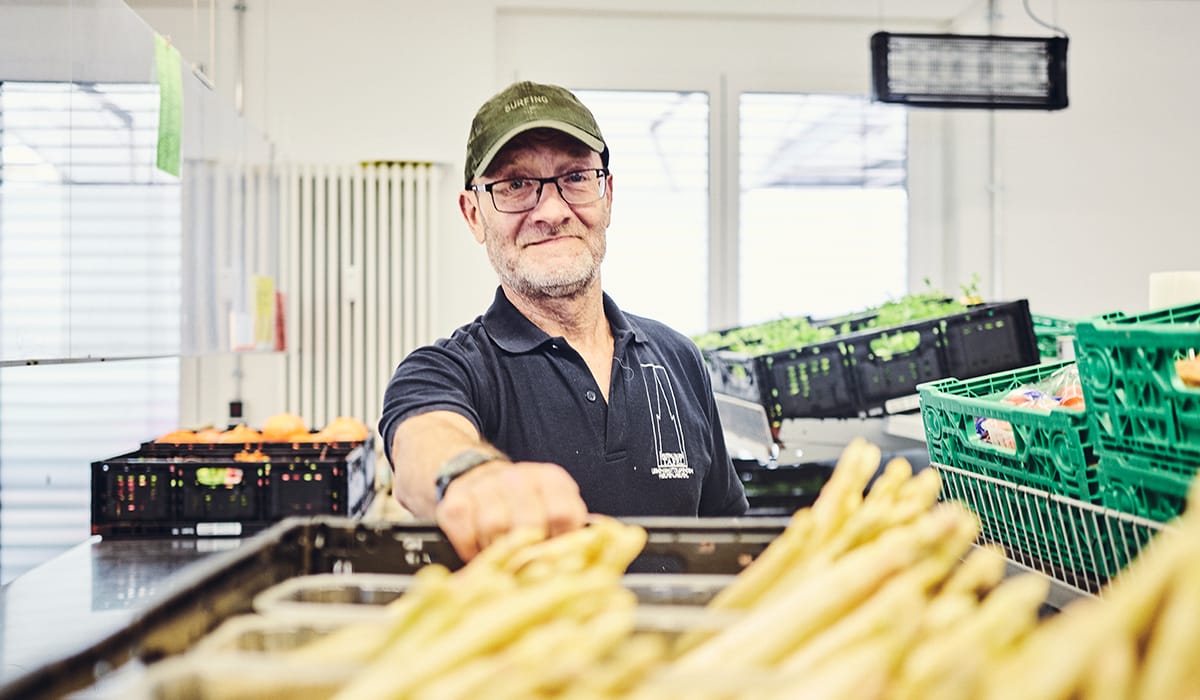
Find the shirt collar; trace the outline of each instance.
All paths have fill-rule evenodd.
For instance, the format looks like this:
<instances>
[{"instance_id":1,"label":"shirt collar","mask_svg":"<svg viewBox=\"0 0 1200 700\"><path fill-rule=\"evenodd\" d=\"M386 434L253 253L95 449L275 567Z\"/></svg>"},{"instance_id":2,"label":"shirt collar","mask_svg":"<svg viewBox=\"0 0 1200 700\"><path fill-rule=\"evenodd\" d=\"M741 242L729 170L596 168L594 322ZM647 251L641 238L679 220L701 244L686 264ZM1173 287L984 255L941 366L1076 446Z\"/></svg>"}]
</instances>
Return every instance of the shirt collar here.
<instances>
[{"instance_id":1,"label":"shirt collar","mask_svg":"<svg viewBox=\"0 0 1200 700\"><path fill-rule=\"evenodd\" d=\"M482 323L485 330L494 342L506 352L515 353L523 353L531 351L545 343L554 339L522 315L503 293L503 289L498 287L492 304L482 317ZM604 310L614 336L614 342L619 345L626 336L631 336L632 340L641 343L645 342L645 335L635 319L625 315L610 297L604 292L603 297Z\"/></svg>"}]
</instances>

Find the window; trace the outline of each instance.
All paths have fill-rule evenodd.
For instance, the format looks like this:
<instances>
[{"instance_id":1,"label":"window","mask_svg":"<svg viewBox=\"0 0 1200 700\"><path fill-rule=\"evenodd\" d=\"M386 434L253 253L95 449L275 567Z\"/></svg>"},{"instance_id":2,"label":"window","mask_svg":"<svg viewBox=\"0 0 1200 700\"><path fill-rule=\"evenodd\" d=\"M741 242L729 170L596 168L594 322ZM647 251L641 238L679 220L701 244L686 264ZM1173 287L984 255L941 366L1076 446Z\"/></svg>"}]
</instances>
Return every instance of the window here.
<instances>
[{"instance_id":1,"label":"window","mask_svg":"<svg viewBox=\"0 0 1200 700\"><path fill-rule=\"evenodd\" d=\"M611 147L615 202L604 272L604 287L629 311L657 318L688 334L712 328L708 306L709 264L731 266L717 277L736 279L738 326L789 315L832 316L865 308L908 292L907 116L904 106L873 104L864 96L845 95L745 92L737 96L739 201L716 204L720 208L738 207L738 231L723 234L736 236L737 265L709 250L710 100L706 92L574 90L596 116Z\"/></svg>"},{"instance_id":2,"label":"window","mask_svg":"<svg viewBox=\"0 0 1200 700\"><path fill-rule=\"evenodd\" d=\"M154 169L158 106L157 86L144 84L2 82L0 86L0 354L0 558L0 580L5 582L63 549L85 540L90 534L90 463L131 449L178 424L179 361L173 358L145 359L178 353L180 332L180 198L178 180Z\"/></svg>"},{"instance_id":3,"label":"window","mask_svg":"<svg viewBox=\"0 0 1200 700\"><path fill-rule=\"evenodd\" d=\"M907 267L906 112L903 106L872 104L862 96L743 93L739 101L740 161L739 320L742 325L795 314L827 317L858 310L908 292Z\"/></svg>"},{"instance_id":4,"label":"window","mask_svg":"<svg viewBox=\"0 0 1200 700\"><path fill-rule=\"evenodd\" d=\"M708 260L709 101L706 92L576 90L577 97L593 111L609 146L614 180L614 210L607 240L607 256L604 265L604 288L628 312L658 319L685 333L699 333L707 328L706 296Z\"/></svg>"}]
</instances>

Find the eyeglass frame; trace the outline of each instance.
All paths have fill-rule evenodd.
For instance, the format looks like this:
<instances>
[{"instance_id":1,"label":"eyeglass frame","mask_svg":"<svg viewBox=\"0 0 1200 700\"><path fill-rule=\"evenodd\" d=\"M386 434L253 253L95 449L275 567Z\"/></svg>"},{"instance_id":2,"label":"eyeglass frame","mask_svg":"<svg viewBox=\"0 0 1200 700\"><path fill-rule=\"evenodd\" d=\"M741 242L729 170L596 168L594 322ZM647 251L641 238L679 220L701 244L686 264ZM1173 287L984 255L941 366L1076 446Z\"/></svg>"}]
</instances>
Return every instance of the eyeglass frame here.
<instances>
[{"instance_id":1,"label":"eyeglass frame","mask_svg":"<svg viewBox=\"0 0 1200 700\"><path fill-rule=\"evenodd\" d=\"M586 168L575 170L549 177L534 177L530 176L507 178L484 184L466 186L466 190L478 193L482 191L488 192L495 208L498 212L511 214L528 212L536 209L541 200L545 184L554 183L561 199L570 206L582 206L602 200L607 192L607 178L612 174L610 169L602 167L600 168ZM537 181L538 185L535 197L528 208L515 211L506 211L500 208L496 202L493 189L497 185L507 183L515 180ZM598 174L597 180L601 183L598 196L593 200L587 202L571 203L566 198L558 179L572 175L593 172Z\"/></svg>"}]
</instances>

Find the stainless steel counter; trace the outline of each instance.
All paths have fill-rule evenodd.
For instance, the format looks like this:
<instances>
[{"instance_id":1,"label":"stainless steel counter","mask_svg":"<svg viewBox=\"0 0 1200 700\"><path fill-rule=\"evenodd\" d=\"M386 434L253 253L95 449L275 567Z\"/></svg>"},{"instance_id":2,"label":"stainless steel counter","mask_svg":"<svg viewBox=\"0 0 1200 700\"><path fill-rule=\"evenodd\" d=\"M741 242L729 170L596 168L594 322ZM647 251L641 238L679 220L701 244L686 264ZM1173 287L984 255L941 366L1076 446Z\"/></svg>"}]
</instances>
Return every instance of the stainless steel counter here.
<instances>
[{"instance_id":1,"label":"stainless steel counter","mask_svg":"<svg viewBox=\"0 0 1200 700\"><path fill-rule=\"evenodd\" d=\"M215 539L104 540L96 536L26 573L0 589L0 685L28 671L80 650L129 624L135 615L171 586L191 565L214 553L238 548L244 539Z\"/></svg>"}]
</instances>

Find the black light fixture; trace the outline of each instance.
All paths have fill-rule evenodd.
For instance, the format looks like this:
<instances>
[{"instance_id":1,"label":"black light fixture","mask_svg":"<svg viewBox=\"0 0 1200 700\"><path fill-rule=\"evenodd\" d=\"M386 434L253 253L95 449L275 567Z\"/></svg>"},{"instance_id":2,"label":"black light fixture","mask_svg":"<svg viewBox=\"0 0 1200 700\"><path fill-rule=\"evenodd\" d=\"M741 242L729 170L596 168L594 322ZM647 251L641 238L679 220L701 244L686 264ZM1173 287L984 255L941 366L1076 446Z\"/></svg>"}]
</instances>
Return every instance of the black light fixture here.
<instances>
[{"instance_id":1,"label":"black light fixture","mask_svg":"<svg viewBox=\"0 0 1200 700\"><path fill-rule=\"evenodd\" d=\"M1035 18L1025 1L1025 10L1037 22L1062 34L1054 37L1029 37L986 35L928 34L878 32L871 37L873 99L881 102L941 108L1014 109L1060 110L1068 106L1066 62L1068 39L1062 31Z\"/></svg>"}]
</instances>

